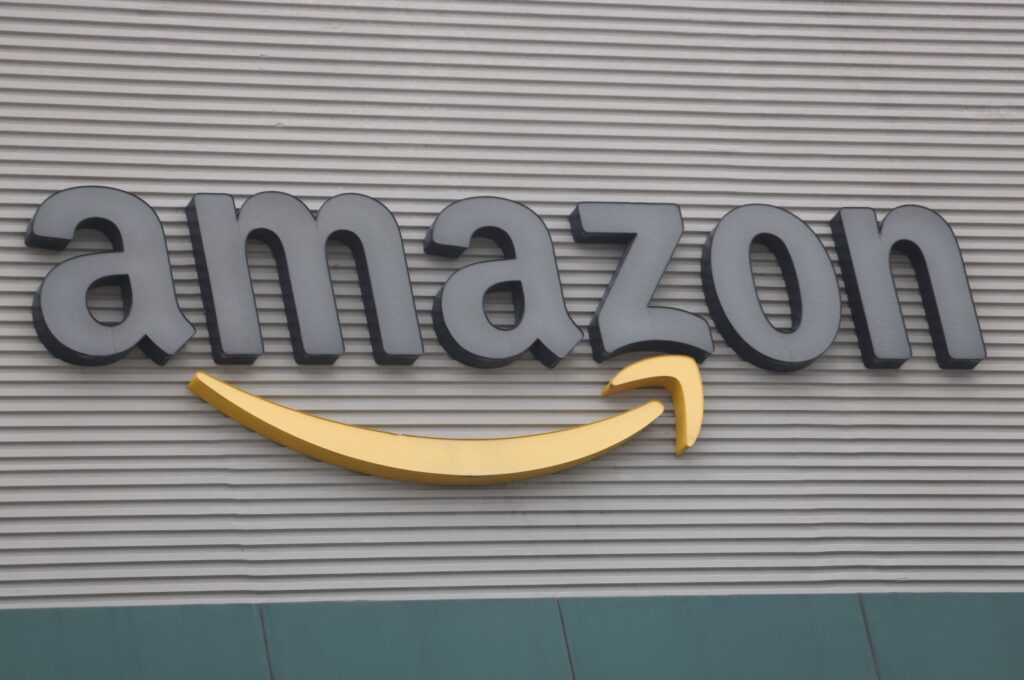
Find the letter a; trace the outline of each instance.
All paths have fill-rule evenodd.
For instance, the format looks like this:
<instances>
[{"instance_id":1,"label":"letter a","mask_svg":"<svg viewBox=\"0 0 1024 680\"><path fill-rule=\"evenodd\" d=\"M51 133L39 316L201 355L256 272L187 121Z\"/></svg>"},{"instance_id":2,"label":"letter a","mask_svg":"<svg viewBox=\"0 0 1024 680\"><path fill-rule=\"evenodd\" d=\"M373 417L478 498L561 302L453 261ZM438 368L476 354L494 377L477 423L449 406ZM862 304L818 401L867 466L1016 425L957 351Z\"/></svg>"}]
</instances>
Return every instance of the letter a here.
<instances>
[{"instance_id":1,"label":"letter a","mask_svg":"<svg viewBox=\"0 0 1024 680\"><path fill-rule=\"evenodd\" d=\"M486 237L499 244L505 259L486 261L466 266L452 274L434 300L433 319L439 341L451 357L470 366L495 367L506 365L528 351L550 368L567 355L582 338L582 333L571 320L565 305L550 236L542 219L523 204L495 197L476 197L452 203L439 214L426 237L425 251L432 254L457 257L469 246L474 235ZM509 328L497 328L487 319L483 299L489 291L511 291L515 305L515 324Z\"/></svg>"},{"instance_id":2,"label":"letter a","mask_svg":"<svg viewBox=\"0 0 1024 680\"><path fill-rule=\"evenodd\" d=\"M107 187L88 186L69 189L53 194L40 205L26 233L25 242L30 246L60 251L70 242L79 228L97 229L110 240L113 250L74 257L55 266L45 278L36 294L33 305L33 321L40 339L50 352L66 362L81 365L100 365L115 362L137 344L156 364L166 363L195 332L177 305L162 223L150 206L135 195ZM120 285L125 312L123 321L110 325L96 320L88 310L87 295L90 288L111 283Z\"/></svg>"}]
</instances>

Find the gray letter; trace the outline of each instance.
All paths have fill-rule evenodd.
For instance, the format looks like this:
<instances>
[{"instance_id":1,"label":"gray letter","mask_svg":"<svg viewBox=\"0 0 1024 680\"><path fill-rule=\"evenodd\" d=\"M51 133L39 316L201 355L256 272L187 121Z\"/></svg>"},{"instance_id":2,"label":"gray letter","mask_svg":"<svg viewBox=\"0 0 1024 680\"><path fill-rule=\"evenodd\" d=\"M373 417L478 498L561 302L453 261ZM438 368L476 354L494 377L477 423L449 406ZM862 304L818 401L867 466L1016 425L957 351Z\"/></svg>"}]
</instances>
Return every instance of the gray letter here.
<instances>
[{"instance_id":1,"label":"gray letter","mask_svg":"<svg viewBox=\"0 0 1024 680\"><path fill-rule=\"evenodd\" d=\"M357 266L375 360L382 364L412 363L423 351L399 228L390 212L379 202L358 194L341 194L326 201L315 218L300 200L285 193L267 192L250 197L237 212L232 197L220 194L196 194L188 206L189 224L215 361L219 363L251 363L264 351L245 250L246 239L255 238L269 245L276 260L296 363L306 364L331 364L344 350L326 254L327 240L336 239L351 247Z\"/></svg>"},{"instance_id":2,"label":"gray letter","mask_svg":"<svg viewBox=\"0 0 1024 680\"><path fill-rule=\"evenodd\" d=\"M491 239L502 249L504 259L487 261L467 266L453 273L436 296L433 309L434 326L440 342L450 356L465 364L480 367L495 367L509 364L528 350L545 365L552 367L569 353L582 337L582 333L572 322L565 305L550 236L542 219L521 203L493 197L476 197L452 203L439 214L426 236L425 252L456 258L468 247L475 234ZM488 320L484 307L484 297L489 291L511 290L515 303L515 325L511 328L497 328Z\"/></svg>"},{"instance_id":3,"label":"gray letter","mask_svg":"<svg viewBox=\"0 0 1024 680\"><path fill-rule=\"evenodd\" d=\"M678 206L670 204L609 203L580 203L569 217L574 240L585 243L612 243L626 245L626 250L592 321L589 330L593 356L598 362L622 353L644 350L691 355L700 362L713 352L714 346L708 323L698 316L679 309L649 306L650 301L670 261L684 229Z\"/></svg>"},{"instance_id":4,"label":"gray letter","mask_svg":"<svg viewBox=\"0 0 1024 680\"><path fill-rule=\"evenodd\" d=\"M891 210L880 227L871 208L844 208L830 221L864 364L870 368L897 368L911 357L911 350L890 266L890 255L893 248L907 256L915 270L938 363L941 368L972 368L985 357L985 347L957 239L946 221L936 212L920 206L906 205Z\"/></svg>"},{"instance_id":5,"label":"gray letter","mask_svg":"<svg viewBox=\"0 0 1024 680\"><path fill-rule=\"evenodd\" d=\"M194 334L194 329L178 307L162 225L152 208L137 196L112 188L90 186L69 189L53 194L40 205L26 233L25 242L30 246L61 250L69 243L78 228L91 228L102 232L111 242L114 250L74 257L54 267L38 289L33 304L33 321L40 339L50 352L66 362L81 365L100 365L115 362L137 344L155 363L165 364ZM110 325L97 321L88 310L87 297L88 289L108 283L119 284L126 313L122 322Z\"/></svg>"},{"instance_id":6,"label":"gray letter","mask_svg":"<svg viewBox=\"0 0 1024 680\"><path fill-rule=\"evenodd\" d=\"M702 281L709 308L717 326L726 341L740 357L759 367L779 372L796 370L807 366L828 349L838 333L841 314L841 304L836 276L830 260L820 241L805 223L789 212L773 206L753 204L736 208L725 215L706 240L702 256ZM754 243L762 244L770 249L781 267L791 307L792 330L779 331L766 318L757 296L751 263L751 248Z\"/></svg>"}]
</instances>

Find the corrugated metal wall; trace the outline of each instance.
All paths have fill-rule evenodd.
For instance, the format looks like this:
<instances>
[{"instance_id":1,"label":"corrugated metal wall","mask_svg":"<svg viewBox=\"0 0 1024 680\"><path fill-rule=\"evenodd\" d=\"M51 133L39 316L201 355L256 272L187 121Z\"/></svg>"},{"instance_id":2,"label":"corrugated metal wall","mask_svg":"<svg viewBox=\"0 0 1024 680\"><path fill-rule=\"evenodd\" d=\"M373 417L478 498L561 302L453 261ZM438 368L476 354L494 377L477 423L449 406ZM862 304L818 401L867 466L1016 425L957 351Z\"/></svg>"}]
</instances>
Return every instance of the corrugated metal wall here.
<instances>
[{"instance_id":1,"label":"corrugated metal wall","mask_svg":"<svg viewBox=\"0 0 1024 680\"><path fill-rule=\"evenodd\" d=\"M383 0L343 2L26 1L1 3L0 35L0 607L146 602L788 591L1020 589L1024 584L1023 325L1024 7L1018 2L520 2ZM193 192L228 192L240 199L263 190L288 190L315 207L332 194L359 190L385 202L403 228L427 352L413 367L375 367L349 258L340 248L334 260L338 303L349 352L333 367L298 367L292 361L277 284L266 251L253 250L268 352L253 366L215 369L242 387L304 409L366 425L447 436L497 436L581 423L637 403L640 394L601 399L600 386L626 359L596 365L585 342L553 371L529 359L492 372L461 366L442 353L429 324L431 298L457 263L422 254L422 237L437 212L454 199L489 193L524 202L544 216L552 231L570 312L585 327L618 260L618 248L572 243L566 218L577 201L598 200L678 202L688 228L658 295L660 302L707 314L699 282L699 249L707 233L730 207L762 201L793 210L831 245L826 222L840 207L922 203L942 212L960 238L990 356L974 372L937 369L907 263L897 262L916 357L898 371L869 371L861 365L846 304L842 332L828 354L803 372L778 376L745 364L722 342L704 366L708 410L701 442L681 460L672 455L670 416L628 446L571 472L498 488L429 488L370 478L316 463L263 440L201 404L184 386L194 369L213 369L183 210ZM63 365L43 349L30 322L31 295L61 254L25 248L22 234L37 205L52 192L79 184L111 185L142 195L164 219L179 297L199 333L168 366L157 367L137 353L108 368ZM764 265L765 294L774 313L786 313L778 278Z\"/></svg>"}]
</instances>

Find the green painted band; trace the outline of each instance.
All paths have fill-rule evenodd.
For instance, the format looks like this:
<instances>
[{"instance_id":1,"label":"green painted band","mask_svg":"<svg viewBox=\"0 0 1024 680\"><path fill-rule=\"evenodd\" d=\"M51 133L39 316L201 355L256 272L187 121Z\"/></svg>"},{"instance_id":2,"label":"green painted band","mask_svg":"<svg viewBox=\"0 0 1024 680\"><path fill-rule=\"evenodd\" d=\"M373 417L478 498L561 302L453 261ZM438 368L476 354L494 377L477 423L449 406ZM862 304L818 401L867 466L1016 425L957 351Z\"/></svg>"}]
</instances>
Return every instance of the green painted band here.
<instances>
[{"instance_id":1,"label":"green painted band","mask_svg":"<svg viewBox=\"0 0 1024 680\"><path fill-rule=\"evenodd\" d=\"M250 604L0 610L0 678L7 680L190 680L301 680L325 678L512 679L698 678L702 680L747 678L917 680L1016 680L1024 676L1024 593L940 593L932 594L797 595Z\"/></svg>"}]
</instances>

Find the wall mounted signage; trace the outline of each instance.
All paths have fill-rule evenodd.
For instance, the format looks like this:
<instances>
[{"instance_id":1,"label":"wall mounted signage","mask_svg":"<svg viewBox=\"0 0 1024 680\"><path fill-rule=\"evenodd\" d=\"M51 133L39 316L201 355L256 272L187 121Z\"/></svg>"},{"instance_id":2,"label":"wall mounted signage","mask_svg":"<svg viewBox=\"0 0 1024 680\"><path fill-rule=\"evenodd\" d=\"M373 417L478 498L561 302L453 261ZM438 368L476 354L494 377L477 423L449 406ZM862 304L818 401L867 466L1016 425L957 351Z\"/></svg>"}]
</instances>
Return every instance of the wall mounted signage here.
<instances>
[{"instance_id":1,"label":"wall mounted signage","mask_svg":"<svg viewBox=\"0 0 1024 680\"><path fill-rule=\"evenodd\" d=\"M185 208L215 363L251 364L264 352L246 253L246 242L252 238L269 245L277 264L295 362L302 364L333 364L345 351L325 249L331 240L348 246L354 256L375 359L378 364L411 364L424 352L399 225L383 204L359 193L332 196L315 212L290 194L267 192L251 196L239 208L230 195L197 193ZM54 193L39 206L24 238L28 245L60 251L82 227L98 230L110 240L113 250L76 256L56 265L41 283L33 302L33 322L43 345L60 360L79 365L112 364L136 346L155 362L165 364L195 333L177 303L162 225L154 210L138 196L109 187L83 186ZM494 241L503 257L456 268L433 300L432 320L440 345L458 362L480 368L502 367L528 354L552 368L584 338L566 309L551 237L543 219L523 204L494 196L456 200L439 213L424 240L425 253L456 260L477 236ZM729 211L707 237L701 256L701 279L710 315L728 345L744 360L770 371L793 371L808 366L831 346L840 328L841 304L836 274L826 249L808 225L787 210L754 203ZM438 483L484 483L536 476L588 460L638 433L661 412L658 401L590 425L534 437L481 441L401 437L317 419L262 400L202 373L191 384L193 391L226 414L270 438L312 456L371 474ZM652 297L684 231L678 205L592 202L579 204L568 218L576 242L620 244L622 259L588 327L595 361L637 351L669 354L631 364L607 389L658 385L671 389L676 407L679 452L694 442L704 408L697 364L715 352L709 322L687 310L651 305ZM938 363L941 368L972 368L985 357L985 348L959 246L950 225L933 209L908 204L891 210L880 224L871 208L842 208L830 222L863 361L868 368L899 368L912 354L890 266L893 249L907 255L915 270ZM750 251L756 243L767 247L781 267L791 310L791 328L777 328L766 317L757 296ZM121 288L125 318L111 325L94 319L86 300L90 288L113 284ZM485 311L484 297L498 290L512 294L514 322L494 325ZM511 451L516 455L461 455L457 451ZM336 444L341 440L367 442L358 452Z\"/></svg>"},{"instance_id":2,"label":"wall mounted signage","mask_svg":"<svg viewBox=\"0 0 1024 680\"><path fill-rule=\"evenodd\" d=\"M270 246L277 262L295 359L300 364L332 364L345 352L326 256L326 242L336 239L351 248L355 259L375 357L379 364L412 364L423 350L399 228L390 210L362 194L338 194L312 213L301 200L284 193L269 192L253 195L238 209L230 195L198 193L186 207L215 363L251 364L264 350L245 251L248 238ZM113 363L137 345L156 363L166 363L195 332L176 302L162 224L152 208L137 196L112 188L88 186L59 191L41 203L25 235L27 245L56 250L64 249L79 228L95 228L109 237L114 250L77 256L55 266L42 283L34 299L33 318L40 339L54 355L72 364L91 365ZM550 367L566 356L584 338L566 310L550 235L543 220L525 205L501 198L481 197L458 200L442 210L425 236L425 252L456 260L477 235L498 244L504 257L458 268L439 291L433 303L433 321L441 346L456 360L474 367L505 366L528 352ZM808 225L782 208L748 204L728 212L709 235L701 257L702 282L711 315L726 342L745 360L774 372L805 368L830 347L839 329L841 310L837 278L824 247ZM913 205L892 209L881 224L869 208L844 208L830 221L865 366L896 369L912 355L889 264L891 250L905 252L916 270L938 363L943 368L971 368L985 357L984 344L957 240L947 222L936 211ZM683 310L649 304L684 228L678 207L670 204L581 203L569 217L573 235L579 243L621 243L623 258L589 326L594 360L640 350L689 355L701 362L715 350L707 320ZM750 257L752 244L765 244L781 265L792 312L792 329L777 329L767 320L758 301ZM127 312L122 322L109 326L94 319L85 300L89 288L112 283L121 286ZM484 309L484 296L499 289L512 292L516 322L506 327L491 324Z\"/></svg>"}]
</instances>

